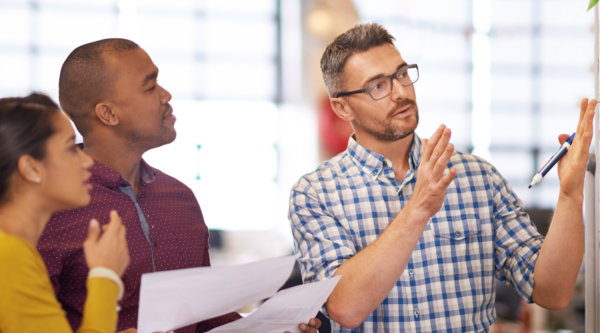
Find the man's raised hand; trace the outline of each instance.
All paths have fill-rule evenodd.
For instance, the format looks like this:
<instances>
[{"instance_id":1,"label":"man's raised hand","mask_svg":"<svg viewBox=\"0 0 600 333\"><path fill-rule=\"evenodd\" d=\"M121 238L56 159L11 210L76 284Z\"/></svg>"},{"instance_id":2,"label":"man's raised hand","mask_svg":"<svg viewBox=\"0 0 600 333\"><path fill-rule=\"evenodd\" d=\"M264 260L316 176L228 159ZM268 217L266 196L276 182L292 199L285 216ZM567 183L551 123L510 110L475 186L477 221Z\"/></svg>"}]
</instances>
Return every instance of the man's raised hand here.
<instances>
[{"instance_id":1,"label":"man's raised hand","mask_svg":"<svg viewBox=\"0 0 600 333\"><path fill-rule=\"evenodd\" d=\"M441 125L432 136L429 140L422 139L421 158L417 176L417 181L410 200L407 206L411 207L411 216L424 223L428 221L430 217L437 213L443 204L447 188L453 180L457 173L456 168L452 167L444 176L444 171L454 151L454 146L449 142L451 135L451 130Z\"/></svg>"},{"instance_id":2,"label":"man's raised hand","mask_svg":"<svg viewBox=\"0 0 600 333\"><path fill-rule=\"evenodd\" d=\"M593 127L594 111L598 102L595 99L588 102L588 98L584 98L581 103L579 121L577 127L576 134L569 150L558 163L558 173L560 181L560 187L561 195L572 198L583 199L583 186L589 154L589 149L591 144L593 133ZM570 136L562 133L559 137L559 143L562 145Z\"/></svg>"}]
</instances>

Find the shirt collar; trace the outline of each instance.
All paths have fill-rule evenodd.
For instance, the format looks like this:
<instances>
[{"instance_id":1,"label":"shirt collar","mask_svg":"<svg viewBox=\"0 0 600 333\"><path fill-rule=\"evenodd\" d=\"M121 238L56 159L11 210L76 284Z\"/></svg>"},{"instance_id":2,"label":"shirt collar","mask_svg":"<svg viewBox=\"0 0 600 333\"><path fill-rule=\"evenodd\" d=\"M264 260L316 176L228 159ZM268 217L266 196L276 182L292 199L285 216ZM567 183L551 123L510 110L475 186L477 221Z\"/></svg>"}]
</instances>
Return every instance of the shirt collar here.
<instances>
[{"instance_id":1,"label":"shirt collar","mask_svg":"<svg viewBox=\"0 0 600 333\"><path fill-rule=\"evenodd\" d=\"M120 174L97 161L94 161L94 165L89 169L92 175L89 181L111 189L120 186L124 183L130 185ZM150 166L142 159L140 163L140 176L142 184L148 184L153 182L156 178L156 174L151 166Z\"/></svg>"},{"instance_id":2,"label":"shirt collar","mask_svg":"<svg viewBox=\"0 0 600 333\"><path fill-rule=\"evenodd\" d=\"M358 144L354 137L354 133L349 137L347 152L354 162L366 169L365 172L369 173L376 178L386 166L390 166L392 165L391 161L383 156L368 149ZM409 155L409 161L411 170L416 170L420 164L421 152L421 140L415 132L412 146Z\"/></svg>"}]
</instances>

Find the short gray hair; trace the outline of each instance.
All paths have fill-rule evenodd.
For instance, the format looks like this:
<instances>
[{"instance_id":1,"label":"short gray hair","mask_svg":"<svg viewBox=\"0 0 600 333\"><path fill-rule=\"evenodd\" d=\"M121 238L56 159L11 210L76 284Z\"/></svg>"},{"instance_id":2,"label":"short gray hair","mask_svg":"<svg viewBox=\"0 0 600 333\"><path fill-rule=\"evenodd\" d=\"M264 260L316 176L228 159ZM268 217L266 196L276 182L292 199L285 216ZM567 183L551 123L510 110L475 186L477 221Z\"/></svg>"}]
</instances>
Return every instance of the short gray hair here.
<instances>
[{"instance_id":1,"label":"short gray hair","mask_svg":"<svg viewBox=\"0 0 600 333\"><path fill-rule=\"evenodd\" d=\"M354 54L368 51L372 48L387 44L392 44L395 39L382 25L375 23L369 23L365 24L358 24L344 33L338 36L332 43L328 45L321 59L320 63L323 79L330 98L334 97L344 89L342 72L347 59Z\"/></svg>"}]
</instances>

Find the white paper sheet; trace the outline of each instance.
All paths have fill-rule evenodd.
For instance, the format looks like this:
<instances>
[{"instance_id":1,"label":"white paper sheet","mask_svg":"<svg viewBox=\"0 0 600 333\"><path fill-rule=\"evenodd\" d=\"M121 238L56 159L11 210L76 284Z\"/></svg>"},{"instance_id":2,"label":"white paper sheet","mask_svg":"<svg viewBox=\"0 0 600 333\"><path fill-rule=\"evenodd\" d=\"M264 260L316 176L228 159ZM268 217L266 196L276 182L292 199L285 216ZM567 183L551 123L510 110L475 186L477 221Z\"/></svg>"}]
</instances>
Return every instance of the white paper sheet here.
<instances>
[{"instance_id":1,"label":"white paper sheet","mask_svg":"<svg viewBox=\"0 0 600 333\"><path fill-rule=\"evenodd\" d=\"M157 331L167 331L179 328L231 312L252 303L272 296L288 279L292 271L295 261L294 256L287 256L254 263L240 265L220 267L204 267L143 274L141 283L138 328L138 333L149 333Z\"/></svg>"},{"instance_id":2,"label":"white paper sheet","mask_svg":"<svg viewBox=\"0 0 600 333\"><path fill-rule=\"evenodd\" d=\"M308 323L308 320L316 315L335 287L341 276L336 276L330 279L291 288L281 291L268 300L249 316L214 329L208 332L215 333L240 333L244 332L269 333L282 333L286 331L294 333L301 332L297 326L301 323Z\"/></svg>"}]
</instances>

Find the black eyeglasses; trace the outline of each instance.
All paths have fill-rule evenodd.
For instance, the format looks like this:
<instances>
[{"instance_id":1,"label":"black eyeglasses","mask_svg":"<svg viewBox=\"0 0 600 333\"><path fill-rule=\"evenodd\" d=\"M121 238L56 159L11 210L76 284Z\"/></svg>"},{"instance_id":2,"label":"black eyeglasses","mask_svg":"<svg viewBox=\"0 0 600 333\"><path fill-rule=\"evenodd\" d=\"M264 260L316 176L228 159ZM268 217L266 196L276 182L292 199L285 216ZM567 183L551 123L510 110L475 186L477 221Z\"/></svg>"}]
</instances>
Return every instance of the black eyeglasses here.
<instances>
[{"instance_id":1,"label":"black eyeglasses","mask_svg":"<svg viewBox=\"0 0 600 333\"><path fill-rule=\"evenodd\" d=\"M397 72L389 76L380 79L370 84L367 88L349 92L342 92L337 94L336 97L348 96L349 95L368 92L372 99L379 100L384 98L391 94L393 87L393 79L397 79L402 86L409 86L413 84L418 80L419 76L418 66L416 64L412 64L403 67Z\"/></svg>"}]
</instances>

